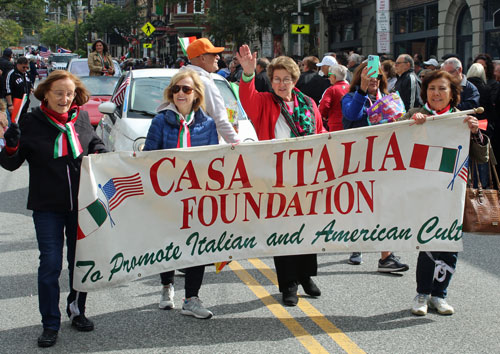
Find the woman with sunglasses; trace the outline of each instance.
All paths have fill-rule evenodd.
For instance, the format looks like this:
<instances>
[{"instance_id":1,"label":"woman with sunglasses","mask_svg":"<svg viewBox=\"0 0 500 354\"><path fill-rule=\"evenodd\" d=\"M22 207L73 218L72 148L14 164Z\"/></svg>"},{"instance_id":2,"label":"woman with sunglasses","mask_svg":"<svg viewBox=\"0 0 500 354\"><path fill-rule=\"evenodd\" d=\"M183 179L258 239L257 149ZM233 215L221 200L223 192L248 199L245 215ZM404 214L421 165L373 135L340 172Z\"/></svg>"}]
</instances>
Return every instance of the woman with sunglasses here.
<instances>
[{"instance_id":1,"label":"woman with sunglasses","mask_svg":"<svg viewBox=\"0 0 500 354\"><path fill-rule=\"evenodd\" d=\"M293 59L282 55L272 60L267 69L273 92L258 92L255 88L255 71L257 59L256 53L252 53L247 45L243 45L236 55L243 69L243 73L240 83L240 97L243 107L252 121L259 139L264 140L279 139L309 135L326 132L323 127L322 118L315 102L295 87L300 75L300 69ZM317 275L317 254L308 254L306 255L280 256L274 257L274 261L280 290L283 295L283 303L287 306L295 306L298 302L297 290L300 283L308 295L316 297L321 295L321 291L310 277Z\"/></svg>"},{"instance_id":2,"label":"woman with sunglasses","mask_svg":"<svg viewBox=\"0 0 500 354\"><path fill-rule=\"evenodd\" d=\"M214 120L203 112L204 104L204 86L198 74L192 70L183 70L174 76L164 92L165 102L158 107L159 114L153 119L147 135L144 151L177 148L183 148L193 146L214 145L218 144L218 136ZM180 313L203 319L212 317L212 312L205 308L198 296L204 276L205 265L185 268L185 299ZM162 288L159 306L160 309L174 309L174 271L160 273Z\"/></svg>"},{"instance_id":3,"label":"woman with sunglasses","mask_svg":"<svg viewBox=\"0 0 500 354\"><path fill-rule=\"evenodd\" d=\"M342 121L344 129L363 127L368 126L368 117L367 110L375 101L388 94L387 89L387 81L381 67L379 67L378 77L369 77L368 74L371 69L367 67L367 62L363 62L358 66L353 75L349 92L342 98L342 110L343 116ZM378 263L378 271L383 273L400 272L407 271L409 268L407 264L401 263L398 258L391 252L381 252L381 258ZM348 263L358 265L362 263L362 254L359 252L353 252L350 257Z\"/></svg>"}]
</instances>

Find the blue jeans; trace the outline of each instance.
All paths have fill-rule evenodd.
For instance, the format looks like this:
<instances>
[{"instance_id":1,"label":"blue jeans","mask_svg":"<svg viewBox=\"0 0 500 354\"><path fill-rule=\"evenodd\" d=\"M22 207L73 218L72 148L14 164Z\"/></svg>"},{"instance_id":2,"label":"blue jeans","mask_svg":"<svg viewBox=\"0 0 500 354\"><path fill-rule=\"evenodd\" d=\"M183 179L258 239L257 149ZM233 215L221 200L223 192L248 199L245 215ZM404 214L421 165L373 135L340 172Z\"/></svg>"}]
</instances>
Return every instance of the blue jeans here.
<instances>
[{"instance_id":1,"label":"blue jeans","mask_svg":"<svg viewBox=\"0 0 500 354\"><path fill-rule=\"evenodd\" d=\"M67 257L69 272L69 278L70 292L67 299L67 312L70 318L85 313L85 305L87 293L78 292L72 287L77 235L77 211L62 212L33 211L33 217L40 254L39 258L40 262L38 270L39 309L42 316L42 323L44 328L48 328L59 331L61 319L61 314L59 308L60 289L59 284L59 277L61 273L63 260L64 235L66 235L67 253Z\"/></svg>"}]
</instances>

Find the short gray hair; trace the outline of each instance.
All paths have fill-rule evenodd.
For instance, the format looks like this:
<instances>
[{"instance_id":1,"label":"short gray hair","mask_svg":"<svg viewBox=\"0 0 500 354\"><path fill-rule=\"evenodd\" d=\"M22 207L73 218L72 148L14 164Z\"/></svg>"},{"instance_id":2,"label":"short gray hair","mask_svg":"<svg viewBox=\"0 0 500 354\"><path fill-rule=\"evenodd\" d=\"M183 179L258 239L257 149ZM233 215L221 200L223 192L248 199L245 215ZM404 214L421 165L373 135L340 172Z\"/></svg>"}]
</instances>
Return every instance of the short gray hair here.
<instances>
[{"instance_id":1,"label":"short gray hair","mask_svg":"<svg viewBox=\"0 0 500 354\"><path fill-rule=\"evenodd\" d=\"M329 67L329 73L336 75L335 76L338 81L342 81L346 79L348 68L342 65L333 65Z\"/></svg>"},{"instance_id":2,"label":"short gray hair","mask_svg":"<svg viewBox=\"0 0 500 354\"><path fill-rule=\"evenodd\" d=\"M413 71L414 69L414 61L412 57L408 54L401 54L402 59L403 58L405 62L410 64L410 67Z\"/></svg>"},{"instance_id":3,"label":"short gray hair","mask_svg":"<svg viewBox=\"0 0 500 354\"><path fill-rule=\"evenodd\" d=\"M455 69L462 68L462 64L460 60L459 59L455 57L450 57L452 58L448 58L443 64L443 66L449 64L453 65L453 66Z\"/></svg>"},{"instance_id":4,"label":"short gray hair","mask_svg":"<svg viewBox=\"0 0 500 354\"><path fill-rule=\"evenodd\" d=\"M348 61L351 61L355 63L356 64L360 64L362 61L362 56L356 53L352 53L348 58Z\"/></svg>"}]
</instances>

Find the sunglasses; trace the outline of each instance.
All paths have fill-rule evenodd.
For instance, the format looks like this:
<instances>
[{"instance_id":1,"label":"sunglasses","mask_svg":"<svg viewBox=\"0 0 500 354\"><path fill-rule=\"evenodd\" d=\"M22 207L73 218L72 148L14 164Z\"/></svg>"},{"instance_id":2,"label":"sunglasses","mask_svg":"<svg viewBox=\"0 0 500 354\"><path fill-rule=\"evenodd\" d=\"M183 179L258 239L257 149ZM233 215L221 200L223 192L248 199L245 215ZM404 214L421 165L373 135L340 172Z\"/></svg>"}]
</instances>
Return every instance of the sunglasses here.
<instances>
[{"instance_id":1,"label":"sunglasses","mask_svg":"<svg viewBox=\"0 0 500 354\"><path fill-rule=\"evenodd\" d=\"M187 86L181 85L183 86L178 85L174 85L172 88L172 93L176 94L180 92L181 88L183 92L183 93L187 94L191 94L193 90L194 89L189 86Z\"/></svg>"}]
</instances>

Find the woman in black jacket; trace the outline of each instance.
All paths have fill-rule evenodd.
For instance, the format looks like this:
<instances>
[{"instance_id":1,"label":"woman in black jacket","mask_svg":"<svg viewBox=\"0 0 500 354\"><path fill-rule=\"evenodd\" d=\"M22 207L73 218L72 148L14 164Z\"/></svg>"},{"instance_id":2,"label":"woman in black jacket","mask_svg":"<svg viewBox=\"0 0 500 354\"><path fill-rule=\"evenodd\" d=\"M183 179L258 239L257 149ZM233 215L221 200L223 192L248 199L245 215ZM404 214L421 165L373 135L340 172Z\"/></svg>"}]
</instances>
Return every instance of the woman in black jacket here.
<instances>
[{"instance_id":1,"label":"woman in black jacket","mask_svg":"<svg viewBox=\"0 0 500 354\"><path fill-rule=\"evenodd\" d=\"M40 264L38 270L39 309L42 316L43 332L38 339L38 345L46 348L55 344L60 326L61 316L59 308L59 278L61 271L64 240L66 234L67 253L70 287L66 311L72 322L72 326L80 331L92 331L94 327L93 323L85 317L86 294L74 290L72 286L78 223L77 218L78 208L77 201L82 157L91 153L106 152L104 144L96 135L86 112L80 110L80 106L87 102L90 95L78 78L69 72L56 70L39 84L35 92L35 97L41 101L40 107L22 116L17 126L14 122L5 133L6 147L0 153L0 165L10 171L17 170L26 160L29 165L29 185L28 208L33 210L33 217L40 255Z\"/></svg>"}]
</instances>

